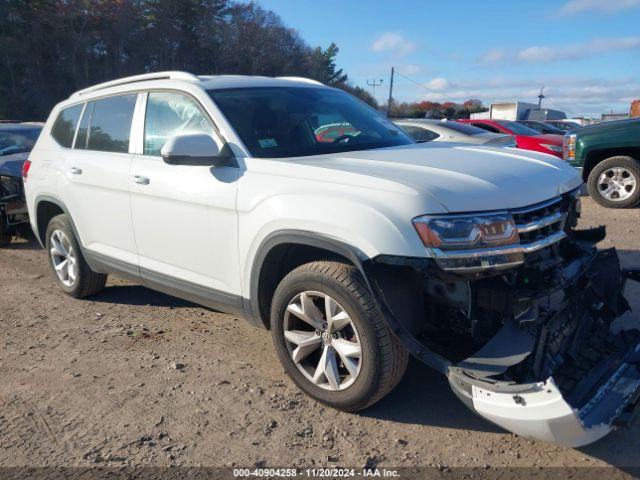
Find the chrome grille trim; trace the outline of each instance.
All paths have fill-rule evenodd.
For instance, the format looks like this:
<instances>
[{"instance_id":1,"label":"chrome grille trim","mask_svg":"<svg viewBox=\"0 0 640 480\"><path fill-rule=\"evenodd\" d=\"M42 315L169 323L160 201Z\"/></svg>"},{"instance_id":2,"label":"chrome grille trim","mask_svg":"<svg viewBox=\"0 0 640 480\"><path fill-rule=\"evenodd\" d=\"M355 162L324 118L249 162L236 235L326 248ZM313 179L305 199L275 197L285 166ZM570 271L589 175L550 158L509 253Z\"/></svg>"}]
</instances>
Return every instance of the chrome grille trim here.
<instances>
[{"instance_id":1,"label":"chrome grille trim","mask_svg":"<svg viewBox=\"0 0 640 480\"><path fill-rule=\"evenodd\" d=\"M511 209L506 212L513 216L520 239L518 244L506 245L496 247L462 250L443 250L436 248L429 249L431 255L440 265L446 271L462 273L478 273L488 270L503 270L517 267L525 263L527 255L550 247L566 238L565 227L571 204L567 196L558 196L550 200L526 207ZM469 260L470 265L455 265L463 260Z\"/></svg>"},{"instance_id":2,"label":"chrome grille trim","mask_svg":"<svg viewBox=\"0 0 640 480\"><path fill-rule=\"evenodd\" d=\"M567 214L562 212L556 212L552 214L530 222L525 224L516 224L517 229L519 233L526 233L541 229L548 226L552 225L555 223L563 221L566 218Z\"/></svg>"},{"instance_id":3,"label":"chrome grille trim","mask_svg":"<svg viewBox=\"0 0 640 480\"><path fill-rule=\"evenodd\" d=\"M479 249L457 250L446 251L435 248L430 249L436 259L450 259L473 258L495 256L499 255L522 254L532 253L547 247L565 238L567 234L563 231L558 231L542 239L527 244L505 245L506 246Z\"/></svg>"}]
</instances>

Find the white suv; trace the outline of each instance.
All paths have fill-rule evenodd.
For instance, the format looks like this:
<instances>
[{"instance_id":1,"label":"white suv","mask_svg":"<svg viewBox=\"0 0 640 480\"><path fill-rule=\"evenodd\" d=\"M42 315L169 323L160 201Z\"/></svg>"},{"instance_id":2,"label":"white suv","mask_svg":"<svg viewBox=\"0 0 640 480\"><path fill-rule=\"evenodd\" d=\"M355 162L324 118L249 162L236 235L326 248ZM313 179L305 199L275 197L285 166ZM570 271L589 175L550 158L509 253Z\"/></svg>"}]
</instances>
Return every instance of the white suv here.
<instances>
[{"instance_id":1,"label":"white suv","mask_svg":"<svg viewBox=\"0 0 640 480\"><path fill-rule=\"evenodd\" d=\"M253 324L271 330L279 359L294 382L308 395L335 408L353 411L368 407L390 392L402 378L410 353L447 376L455 393L470 407L493 422L522 435L581 446L602 436L634 408L639 390L638 332L611 333L610 323L628 307L622 295L626 278L638 279L638 271L621 271L614 250L599 252L592 245L605 235L601 230L576 231L581 180L572 167L550 156L512 149L443 144L418 145L383 116L347 93L305 79L228 76L210 77L168 71L117 80L79 91L55 107L25 167L26 195L33 229L46 250L57 281L64 292L79 298L100 292L110 272L125 276L158 290L247 319Z\"/></svg>"}]
</instances>

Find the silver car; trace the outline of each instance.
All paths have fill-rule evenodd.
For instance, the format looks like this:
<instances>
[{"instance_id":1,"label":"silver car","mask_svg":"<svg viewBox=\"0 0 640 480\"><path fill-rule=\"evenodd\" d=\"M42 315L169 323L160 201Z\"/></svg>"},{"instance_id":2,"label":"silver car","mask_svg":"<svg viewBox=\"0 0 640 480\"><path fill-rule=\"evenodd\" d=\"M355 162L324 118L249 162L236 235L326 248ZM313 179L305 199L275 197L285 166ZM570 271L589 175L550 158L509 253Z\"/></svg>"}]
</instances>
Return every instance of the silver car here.
<instances>
[{"instance_id":1,"label":"silver car","mask_svg":"<svg viewBox=\"0 0 640 480\"><path fill-rule=\"evenodd\" d=\"M516 147L516 143L513 136L489 132L477 127L450 120L441 120L417 118L418 119L397 119L393 122L398 125L415 140L420 143L425 142L436 141L462 143L480 145L510 147Z\"/></svg>"}]
</instances>

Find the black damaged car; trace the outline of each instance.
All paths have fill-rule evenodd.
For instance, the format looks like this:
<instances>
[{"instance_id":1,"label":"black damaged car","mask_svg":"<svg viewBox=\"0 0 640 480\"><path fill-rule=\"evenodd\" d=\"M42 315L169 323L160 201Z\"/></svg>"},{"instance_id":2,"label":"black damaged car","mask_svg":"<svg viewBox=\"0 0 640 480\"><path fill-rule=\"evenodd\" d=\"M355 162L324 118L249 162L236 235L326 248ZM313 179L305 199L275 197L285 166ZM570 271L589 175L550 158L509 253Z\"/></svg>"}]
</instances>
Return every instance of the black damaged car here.
<instances>
[{"instance_id":1,"label":"black damaged car","mask_svg":"<svg viewBox=\"0 0 640 480\"><path fill-rule=\"evenodd\" d=\"M22 172L29 153L35 144L42 129L42 125L31 123L2 123L0 125L0 247L10 244L13 236L26 236L30 230L22 180Z\"/></svg>"}]
</instances>

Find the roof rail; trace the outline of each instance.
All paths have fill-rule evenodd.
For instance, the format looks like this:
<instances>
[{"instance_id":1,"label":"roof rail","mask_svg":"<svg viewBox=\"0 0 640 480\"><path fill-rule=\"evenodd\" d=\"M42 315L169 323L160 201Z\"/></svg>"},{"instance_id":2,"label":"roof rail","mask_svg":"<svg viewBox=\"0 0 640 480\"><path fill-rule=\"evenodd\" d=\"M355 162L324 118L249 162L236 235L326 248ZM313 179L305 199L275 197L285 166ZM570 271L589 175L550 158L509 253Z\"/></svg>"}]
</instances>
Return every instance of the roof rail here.
<instances>
[{"instance_id":1,"label":"roof rail","mask_svg":"<svg viewBox=\"0 0 640 480\"><path fill-rule=\"evenodd\" d=\"M166 71L164 72L157 72L132 76L114 80L102 83L80 90L72 94L70 98L78 97L89 93L115 86L124 85L132 83L154 80L183 80L193 82L199 82L199 78L195 75L187 72L179 71Z\"/></svg>"},{"instance_id":2,"label":"roof rail","mask_svg":"<svg viewBox=\"0 0 640 480\"><path fill-rule=\"evenodd\" d=\"M316 80L304 77L292 76L279 76L281 77L276 77L277 79L282 80L287 80L296 81L314 84L319 85L323 85L322 83Z\"/></svg>"}]
</instances>

